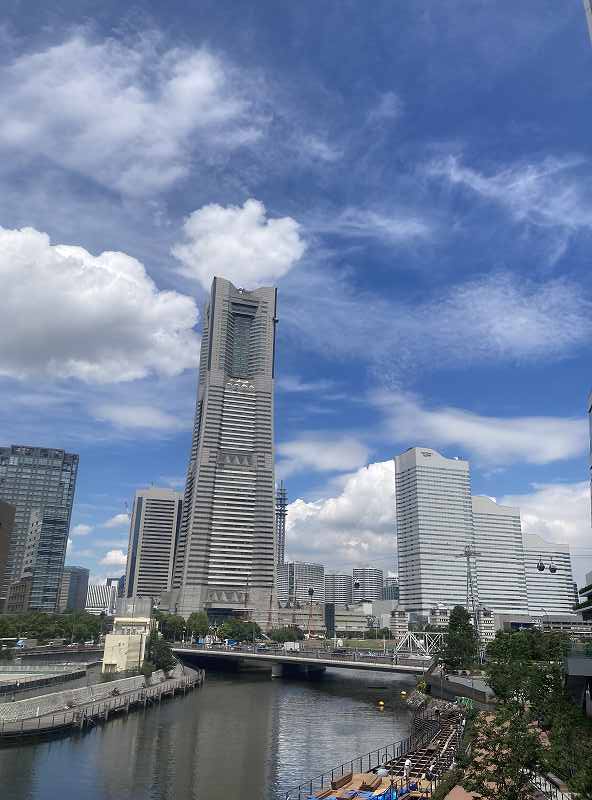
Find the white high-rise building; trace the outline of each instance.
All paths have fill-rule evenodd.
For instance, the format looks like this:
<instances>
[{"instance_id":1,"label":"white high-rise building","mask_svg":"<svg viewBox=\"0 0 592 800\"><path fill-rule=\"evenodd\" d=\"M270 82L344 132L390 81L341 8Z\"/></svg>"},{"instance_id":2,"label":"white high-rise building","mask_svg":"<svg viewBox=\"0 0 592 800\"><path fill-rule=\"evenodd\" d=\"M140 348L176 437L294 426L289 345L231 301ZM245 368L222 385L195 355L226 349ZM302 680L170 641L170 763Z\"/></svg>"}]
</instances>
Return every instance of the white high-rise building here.
<instances>
[{"instance_id":1,"label":"white high-rise building","mask_svg":"<svg viewBox=\"0 0 592 800\"><path fill-rule=\"evenodd\" d=\"M313 602L320 603L325 602L325 584L324 567L318 564L303 562L287 562L277 568L277 594L278 600L281 604L310 603L309 588L313 589Z\"/></svg>"},{"instance_id":2,"label":"white high-rise building","mask_svg":"<svg viewBox=\"0 0 592 800\"><path fill-rule=\"evenodd\" d=\"M537 617L546 620L556 614L574 613L573 580L569 545L546 541L537 535L528 534L524 536L526 567L526 581L528 601L528 610L531 617ZM549 570L549 565L556 569L555 573ZM544 570L539 569L540 564L544 566Z\"/></svg>"},{"instance_id":3,"label":"white high-rise building","mask_svg":"<svg viewBox=\"0 0 592 800\"><path fill-rule=\"evenodd\" d=\"M482 607L500 613L508 612L527 613L528 609L524 549L519 508L499 505L488 497L474 496L472 502L474 533L474 544L478 554L475 560L479 602Z\"/></svg>"},{"instance_id":4,"label":"white high-rise building","mask_svg":"<svg viewBox=\"0 0 592 800\"><path fill-rule=\"evenodd\" d=\"M117 598L117 586L104 584L88 584L85 612L99 615L103 613L110 616L115 613Z\"/></svg>"},{"instance_id":5,"label":"white high-rise building","mask_svg":"<svg viewBox=\"0 0 592 800\"><path fill-rule=\"evenodd\" d=\"M473 526L470 475L468 462L460 459L448 459L433 449L413 447L395 458L395 466L399 599L399 604L408 611L426 615L441 602L451 607L466 604L466 560L460 556L466 545L473 545Z\"/></svg>"},{"instance_id":6,"label":"white high-rise building","mask_svg":"<svg viewBox=\"0 0 592 800\"><path fill-rule=\"evenodd\" d=\"M130 526L125 586L126 597L137 596L156 597L171 587L174 557L181 517L183 494L168 488L150 487L136 491Z\"/></svg>"},{"instance_id":7,"label":"white high-rise building","mask_svg":"<svg viewBox=\"0 0 592 800\"><path fill-rule=\"evenodd\" d=\"M367 601L383 600L383 593L384 575L383 570L369 567L353 568L353 599L355 603Z\"/></svg>"},{"instance_id":8,"label":"white high-rise building","mask_svg":"<svg viewBox=\"0 0 592 800\"><path fill-rule=\"evenodd\" d=\"M337 572L325 574L325 602L343 605L351 605L353 602L353 580L352 575L345 573L340 573Z\"/></svg>"}]
</instances>

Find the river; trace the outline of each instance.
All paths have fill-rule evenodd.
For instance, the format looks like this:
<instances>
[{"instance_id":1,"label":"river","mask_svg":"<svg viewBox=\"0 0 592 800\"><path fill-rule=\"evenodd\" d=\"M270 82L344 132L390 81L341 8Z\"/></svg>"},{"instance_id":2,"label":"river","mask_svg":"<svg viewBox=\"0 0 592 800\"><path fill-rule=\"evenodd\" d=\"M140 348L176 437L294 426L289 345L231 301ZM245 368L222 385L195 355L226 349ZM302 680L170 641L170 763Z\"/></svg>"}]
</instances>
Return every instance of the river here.
<instances>
[{"instance_id":1,"label":"river","mask_svg":"<svg viewBox=\"0 0 592 800\"><path fill-rule=\"evenodd\" d=\"M411 688L414 680L359 671L328 670L321 681L271 680L267 674L248 673L234 674L209 672L203 688L125 717L117 717L87 732L0 748L0 797L4 800L236 800L283 800L285 791L302 780L358 755L405 737L409 732L410 714L400 698L400 690ZM384 711L377 703L384 699Z\"/></svg>"}]
</instances>

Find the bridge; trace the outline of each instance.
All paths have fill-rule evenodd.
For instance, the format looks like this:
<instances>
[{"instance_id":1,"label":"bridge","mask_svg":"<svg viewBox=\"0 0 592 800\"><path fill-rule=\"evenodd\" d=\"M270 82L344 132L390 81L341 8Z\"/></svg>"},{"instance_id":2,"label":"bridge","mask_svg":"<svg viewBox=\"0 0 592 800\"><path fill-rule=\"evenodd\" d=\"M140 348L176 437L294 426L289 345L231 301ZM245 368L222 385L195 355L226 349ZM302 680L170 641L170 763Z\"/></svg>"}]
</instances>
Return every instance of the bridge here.
<instances>
[{"instance_id":1,"label":"bridge","mask_svg":"<svg viewBox=\"0 0 592 800\"><path fill-rule=\"evenodd\" d=\"M426 673L432 665L431 659L422 659L404 658L387 654L370 655L364 652L339 653L323 649L306 649L299 651L286 651L280 648L264 650L253 645L244 645L229 647L222 645L175 645L173 649L174 654L181 659L197 661L207 666L207 662L224 661L238 665L251 662L263 666L268 665L272 673L272 677L280 677L286 672L296 672L308 674L322 673L327 667L343 669L368 670L385 673L419 675Z\"/></svg>"}]
</instances>

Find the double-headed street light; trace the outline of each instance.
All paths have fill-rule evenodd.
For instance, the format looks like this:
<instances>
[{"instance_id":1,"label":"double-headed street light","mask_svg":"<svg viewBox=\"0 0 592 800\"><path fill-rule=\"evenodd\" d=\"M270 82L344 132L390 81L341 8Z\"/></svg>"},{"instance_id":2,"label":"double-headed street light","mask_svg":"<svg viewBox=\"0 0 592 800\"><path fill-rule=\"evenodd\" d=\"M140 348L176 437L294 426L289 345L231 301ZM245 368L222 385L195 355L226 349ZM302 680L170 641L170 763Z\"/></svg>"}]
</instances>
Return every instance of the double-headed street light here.
<instances>
[{"instance_id":1,"label":"double-headed street light","mask_svg":"<svg viewBox=\"0 0 592 800\"><path fill-rule=\"evenodd\" d=\"M312 606L312 601L314 594L314 590L313 586L308 588L309 604L309 608L308 631L308 638L310 641L311 631Z\"/></svg>"}]
</instances>

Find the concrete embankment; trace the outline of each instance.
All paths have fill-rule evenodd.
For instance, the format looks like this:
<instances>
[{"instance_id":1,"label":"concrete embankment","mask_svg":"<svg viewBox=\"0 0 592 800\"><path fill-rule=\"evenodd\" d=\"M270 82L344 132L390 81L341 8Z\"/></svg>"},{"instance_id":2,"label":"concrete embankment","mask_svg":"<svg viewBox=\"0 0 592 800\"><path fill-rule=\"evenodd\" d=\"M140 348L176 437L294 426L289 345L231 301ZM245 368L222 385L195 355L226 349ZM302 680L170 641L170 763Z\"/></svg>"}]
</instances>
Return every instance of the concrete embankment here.
<instances>
[{"instance_id":1,"label":"concrete embankment","mask_svg":"<svg viewBox=\"0 0 592 800\"><path fill-rule=\"evenodd\" d=\"M47 694L7 703L0 703L0 737L17 738L28 735L37 735L67 728L81 728L95 723L99 720L107 720L110 714L123 711L128 713L131 708L160 702L163 697L172 696L178 692L184 692L203 684L205 674L203 670L194 670L179 666L167 675L161 671L154 672L149 678L139 676Z\"/></svg>"}]
</instances>

